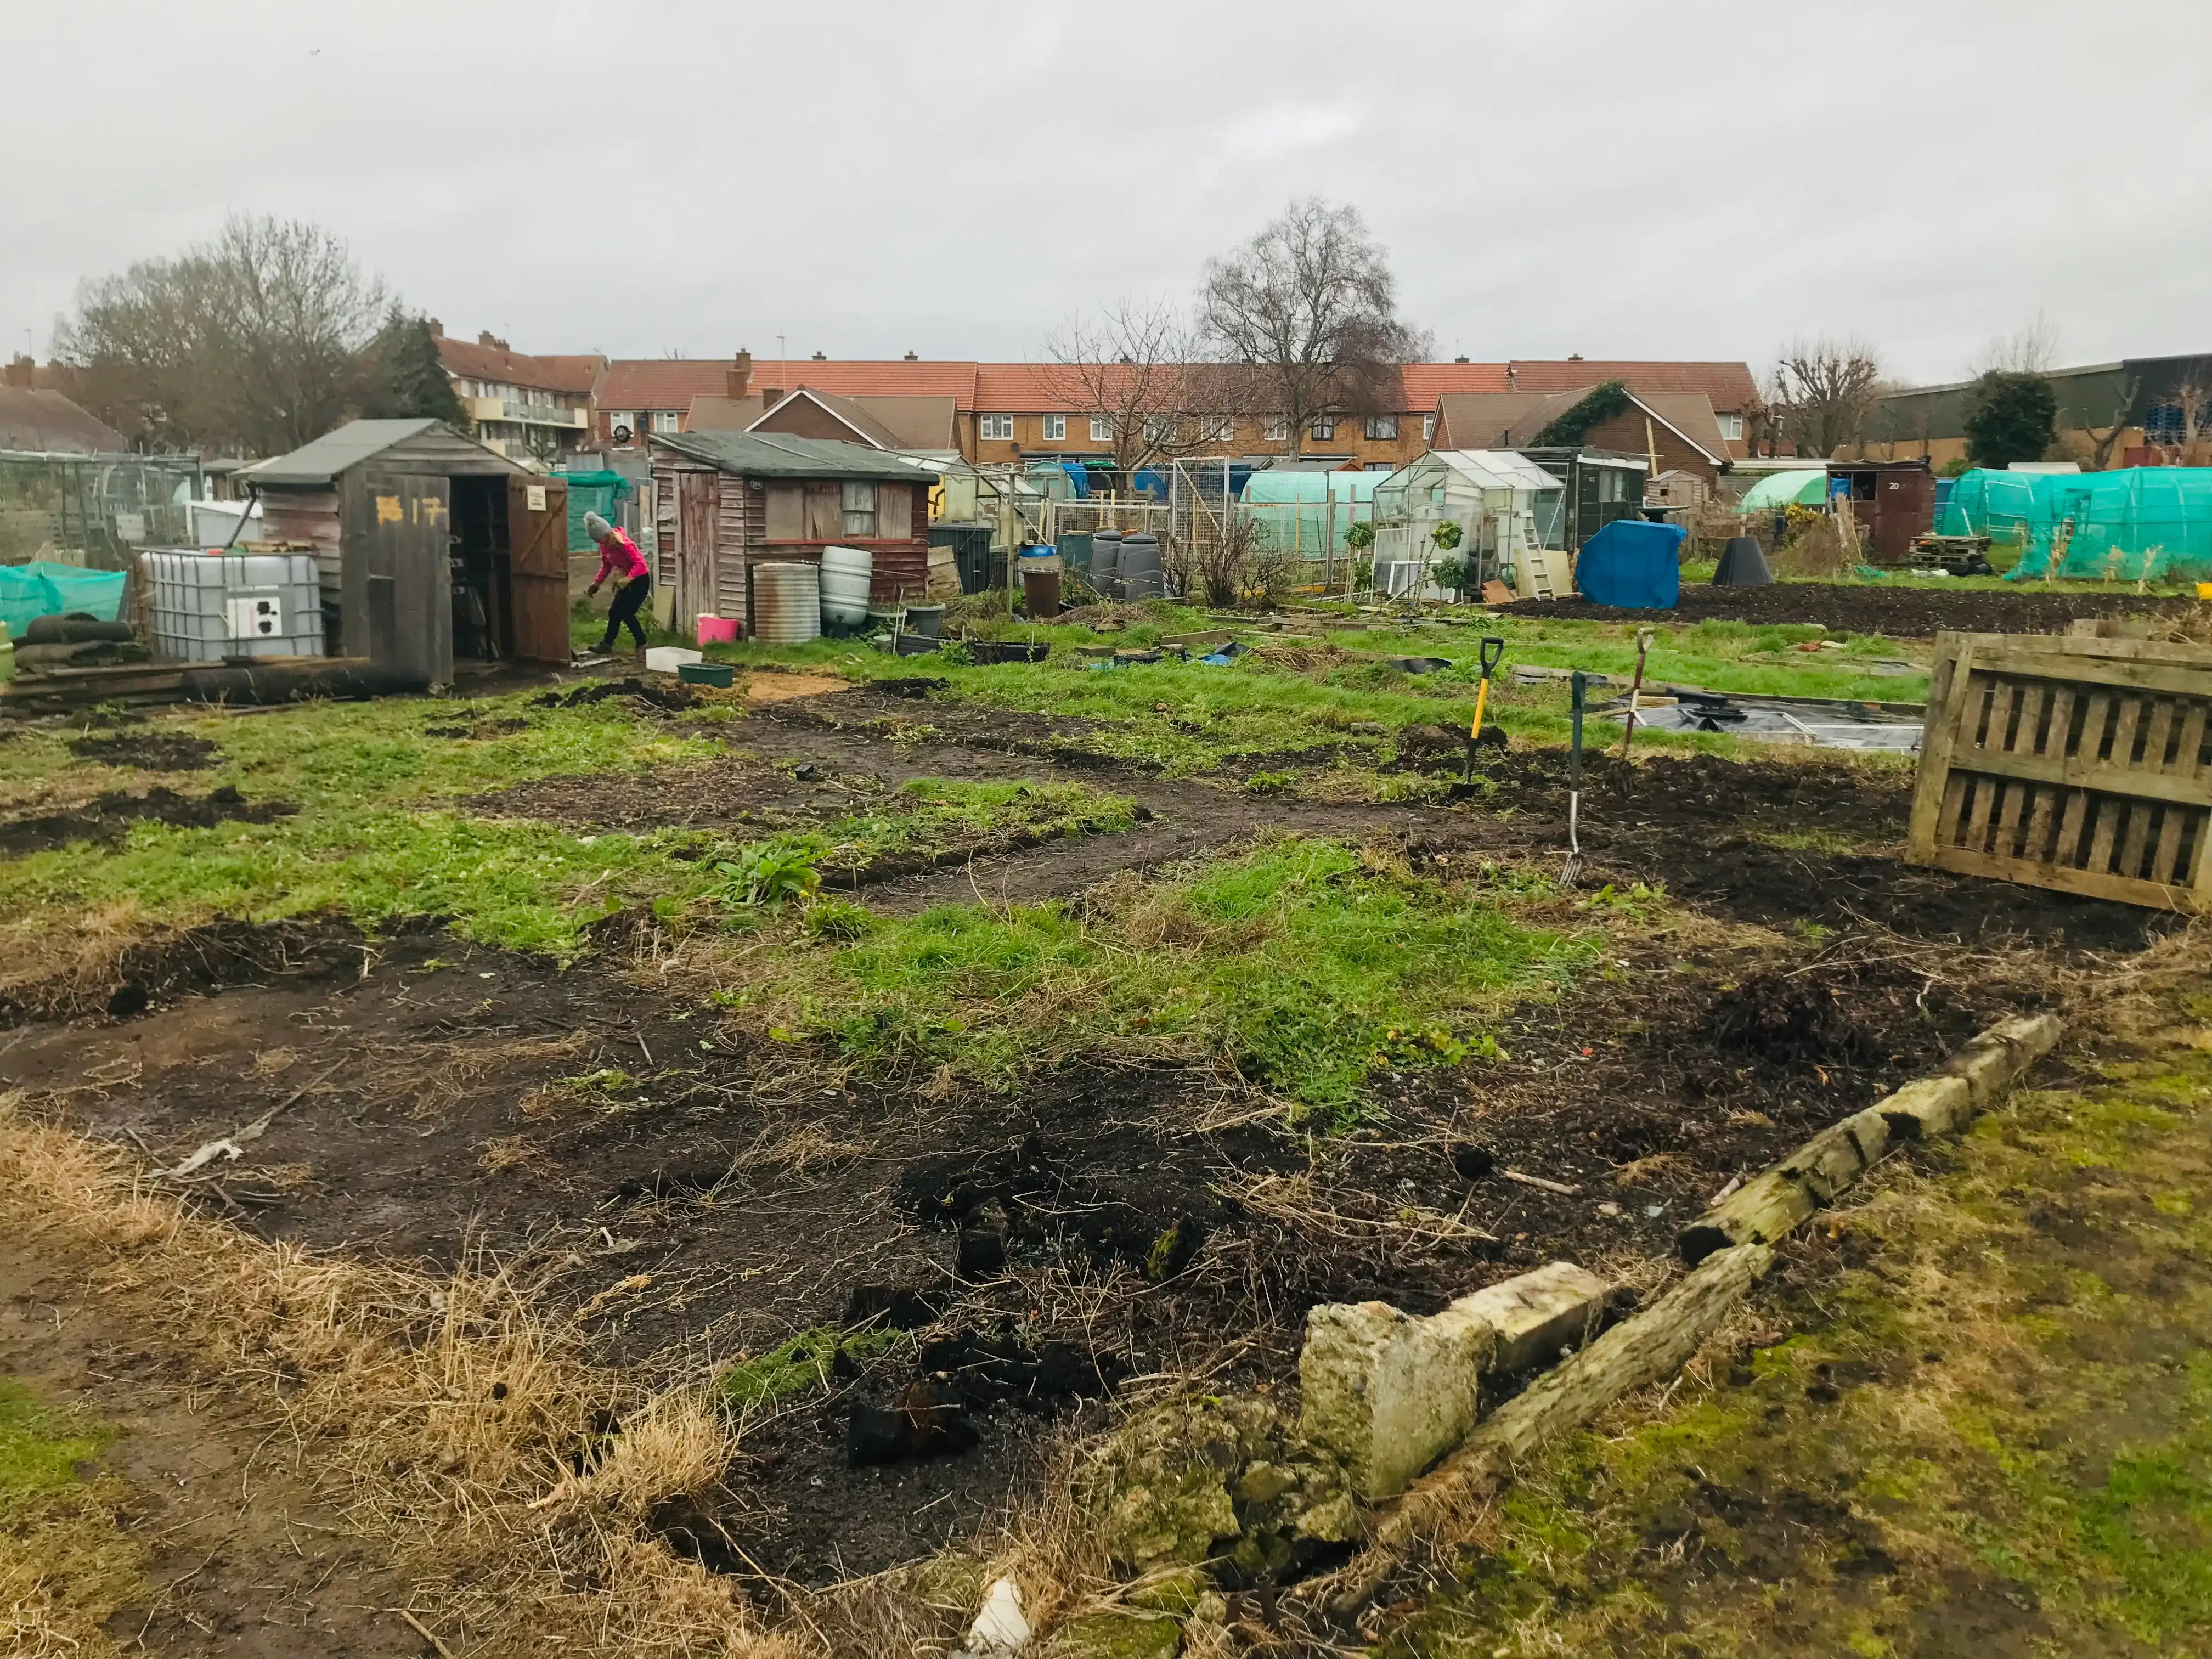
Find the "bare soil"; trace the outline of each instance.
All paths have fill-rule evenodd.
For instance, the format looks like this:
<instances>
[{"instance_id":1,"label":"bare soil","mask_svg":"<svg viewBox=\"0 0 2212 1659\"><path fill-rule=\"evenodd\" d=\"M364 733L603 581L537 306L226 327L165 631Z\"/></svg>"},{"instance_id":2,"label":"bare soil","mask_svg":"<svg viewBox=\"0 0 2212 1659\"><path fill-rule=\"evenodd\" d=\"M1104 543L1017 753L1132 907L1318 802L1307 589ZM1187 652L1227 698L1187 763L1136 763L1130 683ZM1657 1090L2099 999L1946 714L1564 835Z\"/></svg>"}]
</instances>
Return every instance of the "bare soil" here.
<instances>
[{"instance_id":1,"label":"bare soil","mask_svg":"<svg viewBox=\"0 0 2212 1659\"><path fill-rule=\"evenodd\" d=\"M1838 634L1881 634L1893 637L1924 637L1942 630L2022 633L2061 633L2075 618L2112 617L2181 617L2191 612L2191 602L2117 592L1965 588L1948 590L1898 585L1781 582L1749 589L1685 583L1676 608L1663 611L1602 606L1580 598L1520 601L1499 609L1514 617L1632 622L1740 621L1753 624L1818 623Z\"/></svg>"},{"instance_id":2,"label":"bare soil","mask_svg":"<svg viewBox=\"0 0 2212 1659\"><path fill-rule=\"evenodd\" d=\"M249 801L234 787L225 785L200 796L185 795L159 786L136 796L125 791L106 792L77 810L0 821L0 856L17 856L81 842L119 843L133 823L149 820L179 827L209 828L225 821L264 823L295 813L297 806L280 800Z\"/></svg>"},{"instance_id":3,"label":"bare soil","mask_svg":"<svg viewBox=\"0 0 2212 1659\"><path fill-rule=\"evenodd\" d=\"M2136 950L2163 925L2141 911L1905 868L1893 857L1910 782L1902 769L1671 757L1591 768L1583 820L1590 888L1656 884L1709 915L1824 937L1686 947L1662 938L1498 1032L1506 1059L1376 1077L1381 1122L1332 1143L1290 1133L1233 1077L1093 1064L1032 1078L1012 1097L944 1091L927 1077L852 1078L806 1044L750 1048L718 1015L629 969L618 917L600 954L572 969L472 947L429 927L372 941L338 924L220 925L131 953L112 985L50 988L8 1007L0 1078L160 1169L275 1108L267 1134L191 1185L199 1202L263 1237L451 1266L489 1252L581 1322L603 1360L665 1372L749 1354L902 1290L942 1310L919 1337L1030 1357L1073 1353L1093 1382L1041 1391L970 1388L972 1449L853 1468L847 1444L856 1408L897 1402L929 1370L911 1346L841 1369L831 1388L750 1421L725 1490L662 1522L666 1535L718 1568L819 1583L923 1556L1036 1483L1055 1433L1102 1419L1101 1390L1193 1367L1238 1382L1287 1382L1305 1310L1316 1301L1382 1297L1415 1310L1558 1256L1624 1267L1654 1257L1718 1187L1927 1065L1982 1022L2040 995L2034 952ZM867 902L890 911L954 898L1051 898L1274 830L1392 839L1419 867L1563 854L1565 787L1551 756L1493 757L1489 792L1462 805L1334 805L1160 775L1074 746L1075 724L860 691L764 707L744 723L745 755L635 779L549 780L476 803L583 827L749 826L845 814L912 777L1073 777L1133 795L1151 817L1127 834L965 854L958 866L876 878ZM1513 1182L1510 1169L1576 1188L1563 1194Z\"/></svg>"}]
</instances>

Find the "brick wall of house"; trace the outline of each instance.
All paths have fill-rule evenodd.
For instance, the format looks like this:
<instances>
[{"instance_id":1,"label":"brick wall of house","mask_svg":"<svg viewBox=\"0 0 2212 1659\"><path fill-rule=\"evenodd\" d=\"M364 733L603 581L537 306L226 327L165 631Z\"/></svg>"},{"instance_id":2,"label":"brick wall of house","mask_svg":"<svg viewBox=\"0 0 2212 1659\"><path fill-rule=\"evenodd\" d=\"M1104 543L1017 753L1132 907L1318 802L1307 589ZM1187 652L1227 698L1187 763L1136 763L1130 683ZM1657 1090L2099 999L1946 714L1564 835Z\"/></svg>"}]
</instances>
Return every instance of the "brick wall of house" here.
<instances>
[{"instance_id":1,"label":"brick wall of house","mask_svg":"<svg viewBox=\"0 0 2212 1659\"><path fill-rule=\"evenodd\" d=\"M1015 413L1012 439L984 439L980 435L986 416L963 410L956 422L962 452L970 461L1008 463L1060 454L1091 457L1111 453L1110 439L1092 440L1088 416L1066 415L1064 438L1048 437L1045 414ZM1369 438L1364 416L1340 416L1330 438L1308 435L1302 450L1306 455L1348 456L1354 464L1400 466L1426 451L1424 411L1398 414L1395 436ZM1231 434L1204 453L1235 456L1291 453L1288 441L1267 438L1265 421L1248 416L1236 421Z\"/></svg>"}]
</instances>

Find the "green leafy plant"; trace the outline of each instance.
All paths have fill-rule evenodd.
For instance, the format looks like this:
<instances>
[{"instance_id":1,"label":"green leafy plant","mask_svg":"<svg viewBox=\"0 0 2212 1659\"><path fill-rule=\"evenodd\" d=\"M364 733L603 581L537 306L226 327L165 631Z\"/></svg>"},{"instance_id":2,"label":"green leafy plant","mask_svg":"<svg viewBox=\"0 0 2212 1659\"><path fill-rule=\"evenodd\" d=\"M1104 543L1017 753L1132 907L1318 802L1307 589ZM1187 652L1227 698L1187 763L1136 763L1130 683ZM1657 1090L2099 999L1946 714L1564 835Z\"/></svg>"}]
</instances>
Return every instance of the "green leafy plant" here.
<instances>
[{"instance_id":1,"label":"green leafy plant","mask_svg":"<svg viewBox=\"0 0 2212 1659\"><path fill-rule=\"evenodd\" d=\"M1630 409L1632 401L1624 382L1613 380L1596 386L1583 398L1547 425L1538 434L1534 443L1539 447L1578 446L1585 442L1592 428Z\"/></svg>"},{"instance_id":2,"label":"green leafy plant","mask_svg":"<svg viewBox=\"0 0 2212 1659\"><path fill-rule=\"evenodd\" d=\"M817 898L807 906L803 919L804 930L811 937L847 943L864 937L873 925L876 918L865 906L842 900Z\"/></svg>"},{"instance_id":3,"label":"green leafy plant","mask_svg":"<svg viewBox=\"0 0 2212 1659\"><path fill-rule=\"evenodd\" d=\"M961 667L974 665L976 659L970 647L964 641L953 641L944 645L934 655L936 666Z\"/></svg>"},{"instance_id":4,"label":"green leafy plant","mask_svg":"<svg viewBox=\"0 0 2212 1659\"><path fill-rule=\"evenodd\" d=\"M1374 545L1375 532L1372 523L1367 520L1357 520L1351 524L1345 532L1345 542L1347 548L1356 552L1365 552Z\"/></svg>"},{"instance_id":5,"label":"green leafy plant","mask_svg":"<svg viewBox=\"0 0 2212 1659\"><path fill-rule=\"evenodd\" d=\"M1438 523L1431 532L1431 540L1438 552L1448 552L1461 545L1464 536L1463 527L1456 521L1447 520Z\"/></svg>"},{"instance_id":6,"label":"green leafy plant","mask_svg":"<svg viewBox=\"0 0 2212 1659\"><path fill-rule=\"evenodd\" d=\"M813 836L781 836L744 848L732 859L718 861L714 868L725 879L715 897L726 907L744 906L775 907L793 900L810 900L820 886L820 874L814 866L828 849L820 838Z\"/></svg>"},{"instance_id":7,"label":"green leafy plant","mask_svg":"<svg viewBox=\"0 0 2212 1659\"><path fill-rule=\"evenodd\" d=\"M1441 560L1432 568L1431 576L1437 586L1463 596L1467 589L1468 576L1468 566L1465 558L1454 556Z\"/></svg>"}]
</instances>

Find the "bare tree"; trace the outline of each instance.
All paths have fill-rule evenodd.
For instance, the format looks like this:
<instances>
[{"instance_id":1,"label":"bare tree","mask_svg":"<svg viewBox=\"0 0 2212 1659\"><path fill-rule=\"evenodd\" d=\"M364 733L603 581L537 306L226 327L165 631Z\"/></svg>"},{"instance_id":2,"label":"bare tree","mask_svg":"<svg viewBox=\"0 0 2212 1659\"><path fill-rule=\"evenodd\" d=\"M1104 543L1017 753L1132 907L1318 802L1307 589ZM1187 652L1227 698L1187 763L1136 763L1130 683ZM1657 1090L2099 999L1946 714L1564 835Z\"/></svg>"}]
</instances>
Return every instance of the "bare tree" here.
<instances>
[{"instance_id":1,"label":"bare tree","mask_svg":"<svg viewBox=\"0 0 2212 1659\"><path fill-rule=\"evenodd\" d=\"M1793 341L1783 348L1775 368L1769 401L1780 424L1802 454L1824 458L1859 440L1882 388L1882 373L1872 345L1856 338L1838 341L1825 338Z\"/></svg>"},{"instance_id":2,"label":"bare tree","mask_svg":"<svg viewBox=\"0 0 2212 1659\"><path fill-rule=\"evenodd\" d=\"M96 411L153 444L270 453L297 447L345 418L364 398L368 349L385 318L390 298L380 283L362 274L343 240L308 222L233 216L212 242L194 246L176 258L149 260L80 287L76 317L57 331L56 356L75 368Z\"/></svg>"},{"instance_id":3,"label":"bare tree","mask_svg":"<svg viewBox=\"0 0 2212 1659\"><path fill-rule=\"evenodd\" d=\"M1397 318L1395 282L1382 246L1371 239L1358 210L1311 198L1298 199L1244 246L1208 263L1200 297L1200 325L1218 360L1256 370L1257 392L1287 425L1291 455L1301 453L1307 432L1316 418L1378 408L1401 364L1427 353L1428 338Z\"/></svg>"},{"instance_id":4,"label":"bare tree","mask_svg":"<svg viewBox=\"0 0 2212 1659\"><path fill-rule=\"evenodd\" d=\"M1989 339L1972 368L1972 379L1990 372L2048 375L2057 366L2060 336L2058 329L2039 308L2034 318L2014 333Z\"/></svg>"},{"instance_id":5,"label":"bare tree","mask_svg":"<svg viewBox=\"0 0 2212 1659\"><path fill-rule=\"evenodd\" d=\"M1244 407L1243 376L1202 359L1197 329L1187 313L1164 301L1124 297L1092 319L1072 319L1043 343L1049 361L1042 374L1048 390L1079 419L1097 423L1092 438L1109 446L1115 471L1133 472L1149 464L1220 447L1223 420L1234 418Z\"/></svg>"},{"instance_id":6,"label":"bare tree","mask_svg":"<svg viewBox=\"0 0 2212 1659\"><path fill-rule=\"evenodd\" d=\"M2092 444L2090 471L2103 471L2109 465L2112 455L2120 439L2129 428L2129 417L2140 388L2140 377L2130 376L2112 412L2109 424L2101 430L2085 419L2083 429Z\"/></svg>"}]
</instances>

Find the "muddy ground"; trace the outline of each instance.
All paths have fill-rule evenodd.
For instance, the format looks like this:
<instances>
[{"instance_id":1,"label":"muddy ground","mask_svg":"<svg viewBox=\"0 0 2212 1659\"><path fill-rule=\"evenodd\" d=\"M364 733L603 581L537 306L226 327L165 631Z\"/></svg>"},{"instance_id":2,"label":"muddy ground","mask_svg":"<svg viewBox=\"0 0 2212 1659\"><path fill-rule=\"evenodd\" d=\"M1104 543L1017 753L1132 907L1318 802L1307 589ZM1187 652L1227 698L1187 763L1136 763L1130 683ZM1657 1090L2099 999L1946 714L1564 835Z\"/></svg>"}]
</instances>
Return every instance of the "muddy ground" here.
<instances>
[{"instance_id":1,"label":"muddy ground","mask_svg":"<svg viewBox=\"0 0 2212 1659\"><path fill-rule=\"evenodd\" d=\"M672 1374L907 1297L899 1319L957 1346L843 1364L831 1390L760 1414L711 1512L667 1518L672 1535L720 1567L819 1583L924 1555L1034 1482L1055 1432L1103 1419L1100 1395L1195 1368L1240 1382L1289 1381L1304 1310L1316 1301L1382 1297L1416 1311L1556 1256L1623 1267L1658 1255L1716 1189L1929 1063L1992 1015L2037 1002L2040 954L2138 950L2161 923L2136 910L1906 868L1896 860L1911 774L1875 766L1670 757L1592 767L1583 825L1590 890L1658 884L1708 917L1781 930L1789 943L1646 941L1555 1004L1526 1006L1498 1033L1509 1059L1376 1077L1377 1125L1334 1144L1292 1134L1237 1079L1172 1069L1079 1067L1037 1078L1014 1097L942 1091L929 1078L848 1079L826 1051L744 1040L711 1007L635 972L632 953L660 947L647 922L617 920L597 954L572 969L466 945L430 927L368 941L342 925L220 926L127 957L115 982L10 1008L0 1079L158 1170L273 1109L264 1136L182 1186L259 1237L451 1266L495 1256L581 1325L594 1358ZM860 690L757 709L721 760L637 778L550 780L483 798L475 810L539 816L582 830L677 823L756 835L764 822L844 815L915 777L1073 779L1134 797L1146 814L1131 830L991 851L945 868L851 872L862 901L887 912L957 899L1044 901L1278 830L1395 841L1417 868L1560 857L1566 796L1553 756L1497 757L1486 792L1466 805L1339 805L1164 777L1080 747L1088 725ZM847 1455L856 1407L885 1405L951 1353L974 1397L972 1449L855 1468ZM1514 1182L1508 1169L1576 1189L1564 1194Z\"/></svg>"},{"instance_id":2,"label":"muddy ground","mask_svg":"<svg viewBox=\"0 0 2212 1659\"><path fill-rule=\"evenodd\" d=\"M1899 585L1783 582L1753 589L1685 582L1677 607L1666 611L1607 607L1580 599L1520 601L1503 609L1504 614L1541 619L1697 623L1713 618L1759 624L1818 623L1840 634L1882 634L1893 637L1927 637L1942 630L2028 633L2062 633L2075 617L2130 617L2179 619L2192 612L2193 601L2112 592L1966 588L1948 591Z\"/></svg>"}]
</instances>

